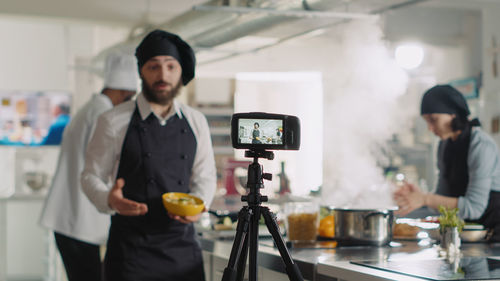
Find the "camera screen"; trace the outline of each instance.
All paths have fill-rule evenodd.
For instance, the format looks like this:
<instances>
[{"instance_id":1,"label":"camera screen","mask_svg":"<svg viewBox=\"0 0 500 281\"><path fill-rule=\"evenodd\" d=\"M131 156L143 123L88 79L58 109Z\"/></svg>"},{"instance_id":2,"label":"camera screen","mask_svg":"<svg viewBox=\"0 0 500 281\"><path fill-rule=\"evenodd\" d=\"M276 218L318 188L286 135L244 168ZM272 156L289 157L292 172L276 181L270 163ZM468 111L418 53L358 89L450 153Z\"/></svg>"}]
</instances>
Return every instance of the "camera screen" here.
<instances>
[{"instance_id":1,"label":"camera screen","mask_svg":"<svg viewBox=\"0 0 500 281\"><path fill-rule=\"evenodd\" d=\"M246 119L242 118L238 120L238 144L252 144L256 145L260 144L269 145L283 145L283 120L277 119Z\"/></svg>"}]
</instances>

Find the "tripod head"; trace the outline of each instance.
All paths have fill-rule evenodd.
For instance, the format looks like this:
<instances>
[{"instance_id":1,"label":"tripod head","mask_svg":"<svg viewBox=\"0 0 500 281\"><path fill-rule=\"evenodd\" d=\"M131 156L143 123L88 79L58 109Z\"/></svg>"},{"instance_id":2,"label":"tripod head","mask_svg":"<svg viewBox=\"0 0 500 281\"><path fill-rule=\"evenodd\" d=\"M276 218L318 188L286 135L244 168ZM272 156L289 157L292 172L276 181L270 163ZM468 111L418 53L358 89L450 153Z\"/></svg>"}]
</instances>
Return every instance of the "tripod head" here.
<instances>
[{"instance_id":1,"label":"tripod head","mask_svg":"<svg viewBox=\"0 0 500 281\"><path fill-rule=\"evenodd\" d=\"M260 189L264 187L263 179L272 180L272 174L268 173L263 173L262 166L258 162L258 158L264 158L270 160L274 160L274 154L272 151L260 150L246 150L245 153L245 157L254 158L253 163L250 164L248 168L247 185L246 187L249 189L248 195L244 195L240 198L242 202L247 202L249 206L260 206L262 202L267 202L269 197L261 195Z\"/></svg>"},{"instance_id":2,"label":"tripod head","mask_svg":"<svg viewBox=\"0 0 500 281\"><path fill-rule=\"evenodd\" d=\"M252 150L249 150L245 151L245 157L252 158L254 158L254 162L258 161L258 158L264 158L269 160L273 160L274 158L274 154L272 151L260 150L250 149Z\"/></svg>"}]
</instances>

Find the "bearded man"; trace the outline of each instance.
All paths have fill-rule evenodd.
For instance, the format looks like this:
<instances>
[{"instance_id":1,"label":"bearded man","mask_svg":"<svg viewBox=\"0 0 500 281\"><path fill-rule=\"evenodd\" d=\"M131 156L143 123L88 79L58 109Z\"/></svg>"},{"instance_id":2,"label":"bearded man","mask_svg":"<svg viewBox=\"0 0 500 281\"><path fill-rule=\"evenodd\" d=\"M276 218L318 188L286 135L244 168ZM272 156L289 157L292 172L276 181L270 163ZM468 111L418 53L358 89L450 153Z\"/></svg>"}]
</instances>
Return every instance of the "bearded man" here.
<instances>
[{"instance_id":1,"label":"bearded man","mask_svg":"<svg viewBox=\"0 0 500 281\"><path fill-rule=\"evenodd\" d=\"M193 79L195 71L195 57L192 48L177 35L159 29L148 34L136 49L139 74L142 81L142 91L135 101L127 102L105 113L99 117L96 129L87 149L85 168L82 174L81 181L84 192L100 212L112 214L104 266L104 276L106 281L159 280L205 280L200 246L196 239L193 224L201 215L182 217L168 214L162 204L162 194L168 192L181 192L193 194L203 199L207 208L212 201L216 186L216 169L208 124L203 114L175 100L182 86Z\"/></svg>"}]
</instances>

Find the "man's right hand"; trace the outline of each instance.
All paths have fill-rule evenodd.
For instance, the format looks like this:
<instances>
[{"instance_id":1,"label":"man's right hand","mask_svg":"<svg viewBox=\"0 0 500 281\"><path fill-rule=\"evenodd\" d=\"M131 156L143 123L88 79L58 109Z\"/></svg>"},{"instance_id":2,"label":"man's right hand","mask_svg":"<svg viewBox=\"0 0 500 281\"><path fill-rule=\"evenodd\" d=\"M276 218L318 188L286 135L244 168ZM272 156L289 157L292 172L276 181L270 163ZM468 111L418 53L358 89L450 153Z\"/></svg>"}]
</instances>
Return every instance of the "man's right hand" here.
<instances>
[{"instance_id":1,"label":"man's right hand","mask_svg":"<svg viewBox=\"0 0 500 281\"><path fill-rule=\"evenodd\" d=\"M131 216L137 216L146 214L148 210L147 205L143 203L141 203L124 198L122 189L123 189L125 182L122 178L119 178L111 190L108 197L108 205L120 215Z\"/></svg>"}]
</instances>

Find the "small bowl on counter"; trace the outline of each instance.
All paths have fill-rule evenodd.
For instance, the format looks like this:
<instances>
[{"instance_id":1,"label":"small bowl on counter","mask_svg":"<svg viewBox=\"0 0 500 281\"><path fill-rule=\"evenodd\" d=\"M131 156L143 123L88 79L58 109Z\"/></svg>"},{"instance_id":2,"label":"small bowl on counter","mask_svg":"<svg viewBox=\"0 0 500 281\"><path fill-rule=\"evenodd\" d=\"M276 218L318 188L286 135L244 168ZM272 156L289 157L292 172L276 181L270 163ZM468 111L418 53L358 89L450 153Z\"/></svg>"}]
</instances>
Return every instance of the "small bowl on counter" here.
<instances>
[{"instance_id":1,"label":"small bowl on counter","mask_svg":"<svg viewBox=\"0 0 500 281\"><path fill-rule=\"evenodd\" d=\"M29 171L24 173L24 176L26 184L31 190L37 192L45 188L48 184L48 176L46 173L39 171Z\"/></svg>"},{"instance_id":2,"label":"small bowl on counter","mask_svg":"<svg viewBox=\"0 0 500 281\"><path fill-rule=\"evenodd\" d=\"M459 235L462 242L482 242L486 241L486 237L488 232L484 227L484 226L477 224L466 224L463 228Z\"/></svg>"}]
</instances>

